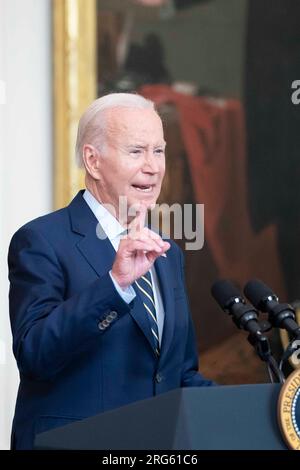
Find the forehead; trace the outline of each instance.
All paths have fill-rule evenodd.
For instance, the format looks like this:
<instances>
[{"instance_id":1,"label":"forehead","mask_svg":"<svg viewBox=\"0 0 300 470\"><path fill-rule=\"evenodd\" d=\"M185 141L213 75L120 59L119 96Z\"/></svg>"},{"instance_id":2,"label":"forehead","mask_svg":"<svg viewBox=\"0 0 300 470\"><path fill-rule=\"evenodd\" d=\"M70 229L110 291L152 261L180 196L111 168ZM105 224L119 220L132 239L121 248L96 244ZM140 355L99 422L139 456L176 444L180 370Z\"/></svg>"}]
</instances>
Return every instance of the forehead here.
<instances>
[{"instance_id":1,"label":"forehead","mask_svg":"<svg viewBox=\"0 0 300 470\"><path fill-rule=\"evenodd\" d=\"M130 139L135 138L145 139L149 140L151 137L157 140L163 140L163 128L161 120L157 113L152 109L130 108L121 107L117 108L108 109L105 116L106 122L106 128L109 135L114 138Z\"/></svg>"}]
</instances>

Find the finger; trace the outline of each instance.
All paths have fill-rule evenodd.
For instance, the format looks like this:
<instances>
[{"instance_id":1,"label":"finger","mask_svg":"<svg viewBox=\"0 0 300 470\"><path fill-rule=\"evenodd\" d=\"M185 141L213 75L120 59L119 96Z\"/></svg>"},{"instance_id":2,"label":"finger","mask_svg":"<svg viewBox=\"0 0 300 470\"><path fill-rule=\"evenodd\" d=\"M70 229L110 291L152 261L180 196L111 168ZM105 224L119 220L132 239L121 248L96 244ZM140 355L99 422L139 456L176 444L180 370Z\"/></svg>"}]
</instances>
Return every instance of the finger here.
<instances>
[{"instance_id":1,"label":"finger","mask_svg":"<svg viewBox=\"0 0 300 470\"><path fill-rule=\"evenodd\" d=\"M168 242L164 242L163 252L164 250L164 252L168 251L171 247L171 244Z\"/></svg>"},{"instance_id":2,"label":"finger","mask_svg":"<svg viewBox=\"0 0 300 470\"><path fill-rule=\"evenodd\" d=\"M145 226L143 230L143 232L147 233L150 237L151 238L160 241L162 245L163 244L167 243L167 244L170 248L170 244L167 242L165 242L163 238L156 232L152 230Z\"/></svg>"},{"instance_id":3,"label":"finger","mask_svg":"<svg viewBox=\"0 0 300 470\"><path fill-rule=\"evenodd\" d=\"M145 254L147 255L146 256L148 260L150 263L154 263L156 259L161 255L155 252L149 252Z\"/></svg>"},{"instance_id":4,"label":"finger","mask_svg":"<svg viewBox=\"0 0 300 470\"><path fill-rule=\"evenodd\" d=\"M143 238L146 233L148 239L149 237L152 239L157 242L164 252L168 250L171 246L169 242L164 241L160 236L160 235L153 231L145 227L141 235Z\"/></svg>"},{"instance_id":5,"label":"finger","mask_svg":"<svg viewBox=\"0 0 300 470\"><path fill-rule=\"evenodd\" d=\"M128 230L129 228L129 234L134 233L136 233L142 231L145 225L145 222L147 210L145 206L141 204L137 210L137 214L136 216L129 225Z\"/></svg>"},{"instance_id":6,"label":"finger","mask_svg":"<svg viewBox=\"0 0 300 470\"><path fill-rule=\"evenodd\" d=\"M169 250L171 246L170 243L166 242L164 242L164 247L163 247L161 256L166 257L167 257L166 252L167 251Z\"/></svg>"},{"instance_id":7,"label":"finger","mask_svg":"<svg viewBox=\"0 0 300 470\"><path fill-rule=\"evenodd\" d=\"M131 242L126 245L126 250L129 255L137 251L141 251L145 252L145 253L154 251L160 255L162 251L160 247L156 244L150 240L146 241L140 240L132 240Z\"/></svg>"},{"instance_id":8,"label":"finger","mask_svg":"<svg viewBox=\"0 0 300 470\"><path fill-rule=\"evenodd\" d=\"M135 238L140 238L138 237L142 236L155 240L160 241L162 245L164 242L160 235L154 231L153 231L146 226L144 226L140 231L135 234Z\"/></svg>"},{"instance_id":9,"label":"finger","mask_svg":"<svg viewBox=\"0 0 300 470\"><path fill-rule=\"evenodd\" d=\"M164 242L160 235L157 233L153 231L147 227L144 227L143 232L144 233L149 237L152 239L156 240L162 248L164 246Z\"/></svg>"},{"instance_id":10,"label":"finger","mask_svg":"<svg viewBox=\"0 0 300 470\"><path fill-rule=\"evenodd\" d=\"M134 233L132 233L130 237L133 240L137 240L146 242L150 241L149 242L155 245L161 250L164 246L164 242L159 239L161 238L156 238L154 239L148 232L144 231L140 232Z\"/></svg>"}]
</instances>

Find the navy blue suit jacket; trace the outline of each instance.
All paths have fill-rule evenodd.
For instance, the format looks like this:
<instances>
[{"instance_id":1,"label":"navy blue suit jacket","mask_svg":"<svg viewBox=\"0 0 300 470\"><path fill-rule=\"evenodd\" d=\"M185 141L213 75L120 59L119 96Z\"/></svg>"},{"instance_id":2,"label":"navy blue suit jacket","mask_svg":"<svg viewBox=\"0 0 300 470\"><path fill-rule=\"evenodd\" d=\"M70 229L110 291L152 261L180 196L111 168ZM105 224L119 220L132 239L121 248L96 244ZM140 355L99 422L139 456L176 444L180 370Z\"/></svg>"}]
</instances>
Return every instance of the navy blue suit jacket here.
<instances>
[{"instance_id":1,"label":"navy blue suit jacket","mask_svg":"<svg viewBox=\"0 0 300 470\"><path fill-rule=\"evenodd\" d=\"M138 292L133 302L127 305L118 294L109 275L115 256L115 252L109 240L98 239L96 233L97 220L84 200L80 191L68 207L31 221L16 232L12 239L9 250L10 312L13 337L13 348L20 373L20 383L12 431L12 447L19 449L32 449L34 434L139 400L148 398L178 387L212 385L198 373L197 349L185 291L182 252L173 241L166 257L159 257L155 263L165 309L165 319L160 359L155 356L149 323ZM99 329L99 324L112 310L118 314L106 329Z\"/></svg>"}]
</instances>

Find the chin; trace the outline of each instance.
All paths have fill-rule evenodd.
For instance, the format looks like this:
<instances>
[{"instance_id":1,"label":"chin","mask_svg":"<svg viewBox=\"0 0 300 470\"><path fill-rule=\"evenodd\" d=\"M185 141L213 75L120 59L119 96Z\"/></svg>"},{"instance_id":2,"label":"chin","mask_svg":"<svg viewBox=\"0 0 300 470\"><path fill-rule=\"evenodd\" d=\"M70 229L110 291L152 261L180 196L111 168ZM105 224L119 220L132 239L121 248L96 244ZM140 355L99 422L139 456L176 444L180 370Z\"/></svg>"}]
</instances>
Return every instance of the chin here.
<instances>
[{"instance_id":1,"label":"chin","mask_svg":"<svg viewBox=\"0 0 300 470\"><path fill-rule=\"evenodd\" d=\"M143 199L141 198L142 199L137 199L133 201L129 204L129 206L138 204L142 204L148 209L152 208L155 204L156 200Z\"/></svg>"},{"instance_id":2,"label":"chin","mask_svg":"<svg viewBox=\"0 0 300 470\"><path fill-rule=\"evenodd\" d=\"M148 206L155 204L157 200L157 196L153 194L150 195L140 194L137 196L132 197L128 197L128 204L130 205L138 203L142 203Z\"/></svg>"},{"instance_id":3,"label":"chin","mask_svg":"<svg viewBox=\"0 0 300 470\"><path fill-rule=\"evenodd\" d=\"M140 202L144 203L147 208L149 208L156 204L157 198L152 196L151 198L141 198Z\"/></svg>"}]
</instances>

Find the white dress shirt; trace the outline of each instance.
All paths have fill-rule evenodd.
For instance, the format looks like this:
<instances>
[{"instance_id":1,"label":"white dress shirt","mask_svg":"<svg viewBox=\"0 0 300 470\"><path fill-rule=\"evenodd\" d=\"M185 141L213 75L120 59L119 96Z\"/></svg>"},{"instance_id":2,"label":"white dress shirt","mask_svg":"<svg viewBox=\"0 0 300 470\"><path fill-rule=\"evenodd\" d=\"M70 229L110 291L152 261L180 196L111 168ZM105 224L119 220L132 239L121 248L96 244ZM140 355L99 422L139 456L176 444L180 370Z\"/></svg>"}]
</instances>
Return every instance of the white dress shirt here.
<instances>
[{"instance_id":1,"label":"white dress shirt","mask_svg":"<svg viewBox=\"0 0 300 470\"><path fill-rule=\"evenodd\" d=\"M94 214L115 250L116 252L118 249L121 235L125 229L113 215L92 195L90 191L86 189L83 195L84 199ZM160 291L158 278L154 266L151 266L150 271L152 282L158 328L160 346L163 331L164 319L165 314ZM128 304L135 298L136 294L132 286L130 286L125 290L120 287L113 277L111 271L109 273L117 291L124 301Z\"/></svg>"}]
</instances>

